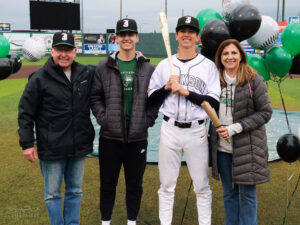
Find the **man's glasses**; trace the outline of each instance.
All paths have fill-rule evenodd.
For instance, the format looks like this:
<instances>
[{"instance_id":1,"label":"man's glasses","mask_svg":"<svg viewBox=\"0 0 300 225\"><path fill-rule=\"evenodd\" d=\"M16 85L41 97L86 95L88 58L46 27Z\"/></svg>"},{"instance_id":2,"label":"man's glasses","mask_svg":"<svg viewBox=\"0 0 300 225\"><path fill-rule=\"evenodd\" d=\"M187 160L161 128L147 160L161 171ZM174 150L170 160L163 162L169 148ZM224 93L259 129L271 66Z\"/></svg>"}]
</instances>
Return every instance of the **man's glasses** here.
<instances>
[{"instance_id":1,"label":"man's glasses","mask_svg":"<svg viewBox=\"0 0 300 225\"><path fill-rule=\"evenodd\" d=\"M60 48L54 47L54 50L60 53L64 53L63 52L67 53L71 53L74 49L75 48Z\"/></svg>"}]
</instances>

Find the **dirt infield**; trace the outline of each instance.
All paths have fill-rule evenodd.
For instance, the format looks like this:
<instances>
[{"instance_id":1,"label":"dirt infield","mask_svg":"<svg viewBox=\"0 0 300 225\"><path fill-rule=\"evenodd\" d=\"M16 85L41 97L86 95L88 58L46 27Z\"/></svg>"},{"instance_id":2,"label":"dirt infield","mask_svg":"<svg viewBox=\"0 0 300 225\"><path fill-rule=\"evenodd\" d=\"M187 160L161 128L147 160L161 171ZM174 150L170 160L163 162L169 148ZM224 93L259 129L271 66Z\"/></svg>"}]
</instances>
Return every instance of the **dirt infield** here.
<instances>
[{"instance_id":1,"label":"dirt infield","mask_svg":"<svg viewBox=\"0 0 300 225\"><path fill-rule=\"evenodd\" d=\"M43 66L39 65L37 66L22 66L20 70L16 73L11 75L8 79L27 78L28 78L29 75L33 72ZM300 78L300 75L292 74L294 75L289 75L287 76L291 76L295 78Z\"/></svg>"},{"instance_id":2,"label":"dirt infield","mask_svg":"<svg viewBox=\"0 0 300 225\"><path fill-rule=\"evenodd\" d=\"M43 66L39 65L37 66L22 66L20 70L16 73L11 75L8 79L27 78L28 78L28 77L31 73L35 71L41 67Z\"/></svg>"}]
</instances>

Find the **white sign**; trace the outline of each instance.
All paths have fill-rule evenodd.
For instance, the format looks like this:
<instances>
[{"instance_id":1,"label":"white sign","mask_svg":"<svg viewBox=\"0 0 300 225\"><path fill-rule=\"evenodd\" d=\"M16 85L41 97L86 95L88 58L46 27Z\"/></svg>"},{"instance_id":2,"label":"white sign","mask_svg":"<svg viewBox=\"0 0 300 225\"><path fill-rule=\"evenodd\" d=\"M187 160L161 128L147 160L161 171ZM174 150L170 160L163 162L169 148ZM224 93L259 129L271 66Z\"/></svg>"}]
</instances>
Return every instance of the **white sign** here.
<instances>
[{"instance_id":1,"label":"white sign","mask_svg":"<svg viewBox=\"0 0 300 225\"><path fill-rule=\"evenodd\" d=\"M17 52L22 52L22 48L25 41L29 38L30 38L30 34L28 33L4 33L2 34L6 37L10 44L10 50L14 52L19 51Z\"/></svg>"}]
</instances>

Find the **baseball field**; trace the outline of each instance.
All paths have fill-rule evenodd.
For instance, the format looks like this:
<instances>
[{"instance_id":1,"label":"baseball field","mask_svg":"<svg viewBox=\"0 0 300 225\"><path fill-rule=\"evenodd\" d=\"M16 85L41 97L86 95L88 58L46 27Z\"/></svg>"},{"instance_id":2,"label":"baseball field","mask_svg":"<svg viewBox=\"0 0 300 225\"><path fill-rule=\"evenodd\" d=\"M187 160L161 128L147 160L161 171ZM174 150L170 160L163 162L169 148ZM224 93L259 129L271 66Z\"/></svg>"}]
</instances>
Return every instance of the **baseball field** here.
<instances>
[{"instance_id":1,"label":"baseball field","mask_svg":"<svg viewBox=\"0 0 300 225\"><path fill-rule=\"evenodd\" d=\"M0 177L0 225L40 225L49 224L43 199L43 183L38 160L34 163L27 162L24 158L18 143L17 124L18 103L27 81L29 72L39 67L45 62L45 58L35 64L24 60L21 70L18 74L12 75L10 79L0 81L0 133L1 153L0 164L1 168ZM299 161L291 164L281 161L276 161L269 164L271 172L271 182L257 186L258 200L258 224L263 225L295 225L299 224L299 216L300 194L299 187L292 195L298 180L300 171ZM97 158L88 158L86 163L83 190L84 194L82 200L81 225L93 225L100 224L99 199L99 171ZM138 220L138 225L158 225L158 202L157 191L159 187L158 165L147 165L144 180L144 192ZM173 220L175 225L180 225L182 218L187 198L188 202L184 219L182 224L189 225L197 225L197 216L195 198L192 188L188 194L190 179L187 167L182 165L176 191ZM283 98L288 111L300 111L300 97L299 93L300 79L296 78L286 78L280 85ZM211 187L213 192L212 215L212 225L223 225L224 218L221 183L211 179ZM125 187L123 174L121 171L121 178L118 185L117 194L113 215L112 224L117 225L125 224L126 218L125 197ZM282 102L277 83L268 80L268 88L273 108L282 108ZM76 60L81 63L96 65L101 57L77 57ZM162 59L159 58L151 58L151 62L155 65ZM285 223L283 223L288 203L292 199L288 209Z\"/></svg>"}]
</instances>

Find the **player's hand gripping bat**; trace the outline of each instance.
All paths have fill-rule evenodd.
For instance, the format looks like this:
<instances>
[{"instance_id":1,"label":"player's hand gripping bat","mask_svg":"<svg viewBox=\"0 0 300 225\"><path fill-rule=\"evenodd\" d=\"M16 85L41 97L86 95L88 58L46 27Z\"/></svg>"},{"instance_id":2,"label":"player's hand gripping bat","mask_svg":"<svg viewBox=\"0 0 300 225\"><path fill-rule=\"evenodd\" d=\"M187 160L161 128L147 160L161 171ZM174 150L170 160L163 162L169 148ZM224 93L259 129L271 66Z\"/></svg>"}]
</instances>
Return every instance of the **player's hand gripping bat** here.
<instances>
[{"instance_id":1,"label":"player's hand gripping bat","mask_svg":"<svg viewBox=\"0 0 300 225\"><path fill-rule=\"evenodd\" d=\"M222 127L221 121L219 119L215 111L207 101L203 101L201 105L201 106L205 111L211 120L215 128L219 128ZM229 138L225 140L228 141L226 142L230 143L230 138Z\"/></svg>"}]
</instances>

